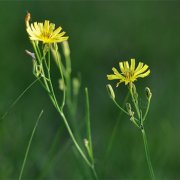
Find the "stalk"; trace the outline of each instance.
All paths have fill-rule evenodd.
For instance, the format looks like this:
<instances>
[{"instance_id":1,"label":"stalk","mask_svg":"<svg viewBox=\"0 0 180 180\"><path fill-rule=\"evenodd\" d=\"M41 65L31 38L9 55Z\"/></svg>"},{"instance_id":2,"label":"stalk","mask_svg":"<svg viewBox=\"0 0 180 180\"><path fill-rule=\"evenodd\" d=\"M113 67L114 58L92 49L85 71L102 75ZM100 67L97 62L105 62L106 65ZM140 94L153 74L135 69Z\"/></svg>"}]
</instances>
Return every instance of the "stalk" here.
<instances>
[{"instance_id":1,"label":"stalk","mask_svg":"<svg viewBox=\"0 0 180 180\"><path fill-rule=\"evenodd\" d=\"M24 171L24 169L27 159L29 152L30 147L35 133L37 127L40 119L43 113L43 110L42 110L39 115L34 127L32 132L31 135L30 139L29 140L28 145L26 149L25 155L23 161L20 173L18 180L21 180L22 179L22 175Z\"/></svg>"},{"instance_id":2,"label":"stalk","mask_svg":"<svg viewBox=\"0 0 180 180\"><path fill-rule=\"evenodd\" d=\"M152 180L155 180L155 177L152 165L149 152L147 140L146 134L144 129L143 127L141 131L142 133L143 139L145 151L147 161L149 169L149 170L151 177Z\"/></svg>"}]
</instances>

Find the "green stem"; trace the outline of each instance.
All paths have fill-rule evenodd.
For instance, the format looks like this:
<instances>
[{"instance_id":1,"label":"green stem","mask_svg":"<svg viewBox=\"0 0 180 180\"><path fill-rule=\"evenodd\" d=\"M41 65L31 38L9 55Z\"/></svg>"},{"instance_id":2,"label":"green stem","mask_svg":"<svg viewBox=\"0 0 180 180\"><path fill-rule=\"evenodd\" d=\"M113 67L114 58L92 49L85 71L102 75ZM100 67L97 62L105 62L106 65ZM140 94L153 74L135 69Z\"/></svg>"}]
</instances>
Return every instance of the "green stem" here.
<instances>
[{"instance_id":1,"label":"green stem","mask_svg":"<svg viewBox=\"0 0 180 180\"><path fill-rule=\"evenodd\" d=\"M129 116L129 113L125 110L117 103L115 99L112 99L115 105L122 111L127 115Z\"/></svg>"},{"instance_id":2,"label":"green stem","mask_svg":"<svg viewBox=\"0 0 180 180\"><path fill-rule=\"evenodd\" d=\"M49 70L48 65L46 61L46 57L44 60L45 60L45 65L47 70L48 76L50 87L54 101L55 105L58 107L59 107L55 94L51 79L50 68ZM48 62L50 62L50 49L48 52Z\"/></svg>"},{"instance_id":3,"label":"green stem","mask_svg":"<svg viewBox=\"0 0 180 180\"><path fill-rule=\"evenodd\" d=\"M122 111L127 115L129 116L129 113L125 110L118 104L115 99L112 99L114 103ZM132 121L139 128L139 127L137 123L138 122L138 119L134 117L134 119L135 121ZM137 122L136 122L137 121Z\"/></svg>"},{"instance_id":4,"label":"green stem","mask_svg":"<svg viewBox=\"0 0 180 180\"><path fill-rule=\"evenodd\" d=\"M67 86L66 88L67 92L67 105L69 110L71 114L72 117L73 115L72 108L72 104L71 89L71 59L69 54L66 54L64 51L66 65L65 72L66 87ZM63 49L65 52L64 48Z\"/></svg>"},{"instance_id":5,"label":"green stem","mask_svg":"<svg viewBox=\"0 0 180 180\"><path fill-rule=\"evenodd\" d=\"M40 66L41 65L42 66L42 70L43 78L42 76L45 85L47 88L48 92L50 92L49 86L47 82L47 80L45 76L44 70L42 64L42 60L40 51L38 45L36 46L35 42L33 40L32 42L33 46L36 56L37 56L37 60Z\"/></svg>"},{"instance_id":6,"label":"green stem","mask_svg":"<svg viewBox=\"0 0 180 180\"><path fill-rule=\"evenodd\" d=\"M94 166L92 166L92 171L95 178L97 180L99 179Z\"/></svg>"},{"instance_id":7,"label":"green stem","mask_svg":"<svg viewBox=\"0 0 180 180\"><path fill-rule=\"evenodd\" d=\"M81 155L82 157L85 161L87 165L91 168L92 168L92 165L91 164L82 150L78 144L75 138L69 125L65 116L63 112L58 108L58 112L59 112L64 122L67 129L72 140L75 145L75 146Z\"/></svg>"},{"instance_id":8,"label":"green stem","mask_svg":"<svg viewBox=\"0 0 180 180\"><path fill-rule=\"evenodd\" d=\"M120 111L120 112L117 119L116 118L116 122L113 128L110 138L110 140L109 140L106 152L106 159L108 157L110 152L112 148L113 143L115 138L115 133L116 135L118 127L120 120L120 118L122 114L122 111ZM125 98L123 103L122 110L125 106L125 101L126 103L129 97L129 93L128 93Z\"/></svg>"},{"instance_id":9,"label":"green stem","mask_svg":"<svg viewBox=\"0 0 180 180\"><path fill-rule=\"evenodd\" d=\"M54 91L51 79L50 68L49 70L47 63L46 64L46 59L45 56L42 60L44 59L45 63L44 62L48 78L48 83L45 76L43 76L44 84L47 89L47 90L49 93L50 98L54 106L59 113L63 120L65 124L67 130L76 148L88 166L92 169L94 175L95 168L94 170L94 165L90 162L84 153L76 140L74 135L65 116L62 107L63 109L64 104L61 105L63 106L59 106ZM42 61L41 60L41 54L39 53L38 52L37 48L35 44L32 45L34 45L35 53L37 54L39 63L42 65ZM59 63L59 67L62 78L63 78L63 74L60 62ZM48 61L50 61L50 51L48 51ZM65 103L65 92L64 94L63 103ZM43 65L42 68L42 72L44 75L44 72ZM69 75L69 82L70 80L70 73ZM70 91L70 86L68 88ZM70 93L69 96L70 98ZM64 82L64 79L63 80Z\"/></svg>"},{"instance_id":10,"label":"green stem","mask_svg":"<svg viewBox=\"0 0 180 180\"><path fill-rule=\"evenodd\" d=\"M147 115L149 110L150 104L150 100L148 100L148 103L146 108L146 112L145 113L142 121L145 121Z\"/></svg>"},{"instance_id":11,"label":"green stem","mask_svg":"<svg viewBox=\"0 0 180 180\"><path fill-rule=\"evenodd\" d=\"M146 134L144 129L142 126L142 130L141 130L143 138L144 145L146 157L149 169L151 177L152 180L155 180L155 177L153 169L151 162L149 151L148 146Z\"/></svg>"},{"instance_id":12,"label":"green stem","mask_svg":"<svg viewBox=\"0 0 180 180\"><path fill-rule=\"evenodd\" d=\"M89 154L93 164L94 164L94 159L93 155L92 142L91 131L90 118L90 114L89 101L89 97L88 90L89 89L85 88L86 102L86 111L87 119L86 117L87 131L88 140L89 142L90 154Z\"/></svg>"},{"instance_id":13,"label":"green stem","mask_svg":"<svg viewBox=\"0 0 180 180\"><path fill-rule=\"evenodd\" d=\"M56 55L58 67L60 72L60 75L62 79L64 87L63 92L63 97L61 105L61 108L62 110L65 104L66 96L66 88L65 90L66 86L65 88L65 82L62 68L62 64L59 55L58 57L58 53L56 50Z\"/></svg>"},{"instance_id":14,"label":"green stem","mask_svg":"<svg viewBox=\"0 0 180 180\"><path fill-rule=\"evenodd\" d=\"M40 119L43 113L43 110L42 110L39 115L38 118L34 127L30 138L28 144L25 154L23 162L20 173L19 178L19 180L21 180L24 169L27 159L28 155L32 140L34 136L34 134L38 125Z\"/></svg>"},{"instance_id":15,"label":"green stem","mask_svg":"<svg viewBox=\"0 0 180 180\"><path fill-rule=\"evenodd\" d=\"M129 88L129 89L132 99L133 102L137 113L138 115L139 120L140 118L140 113L138 103L136 101L132 91L132 87Z\"/></svg>"},{"instance_id":16,"label":"green stem","mask_svg":"<svg viewBox=\"0 0 180 180\"><path fill-rule=\"evenodd\" d=\"M23 91L15 100L10 106L8 109L3 115L0 120L0 121L4 119L8 114L10 111L22 97L39 79L40 81L41 76L40 78L35 79L28 87L23 90Z\"/></svg>"},{"instance_id":17,"label":"green stem","mask_svg":"<svg viewBox=\"0 0 180 180\"><path fill-rule=\"evenodd\" d=\"M82 150L76 140L71 129L65 116L61 109L59 107L54 93L52 93L53 97L53 103L55 107L61 116L64 122L70 136L72 140L75 145L75 146L81 155L82 157L85 161L88 166L92 169L92 164L91 164ZM51 80L50 78L50 83L52 87L52 85Z\"/></svg>"},{"instance_id":18,"label":"green stem","mask_svg":"<svg viewBox=\"0 0 180 180\"><path fill-rule=\"evenodd\" d=\"M50 85L53 98L53 103L55 107L60 114L62 118L69 133L69 134L77 149L89 167L90 166L92 169L92 166L88 159L87 158L78 144L69 125L65 116L63 112L59 107L57 101L53 88L53 86L51 80L50 72L48 70L48 76Z\"/></svg>"}]
</instances>

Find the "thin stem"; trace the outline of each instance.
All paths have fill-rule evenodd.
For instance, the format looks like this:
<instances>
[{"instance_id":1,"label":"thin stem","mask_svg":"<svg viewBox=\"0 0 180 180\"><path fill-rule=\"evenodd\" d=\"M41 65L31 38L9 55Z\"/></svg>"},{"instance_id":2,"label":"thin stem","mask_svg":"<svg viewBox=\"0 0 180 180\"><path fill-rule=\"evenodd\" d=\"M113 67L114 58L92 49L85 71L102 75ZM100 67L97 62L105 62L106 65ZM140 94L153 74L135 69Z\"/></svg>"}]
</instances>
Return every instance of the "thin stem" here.
<instances>
[{"instance_id":1,"label":"thin stem","mask_svg":"<svg viewBox=\"0 0 180 180\"><path fill-rule=\"evenodd\" d=\"M146 112L145 113L142 121L145 121L146 118L149 110L150 104L150 100L148 100L147 107L146 108Z\"/></svg>"},{"instance_id":2,"label":"thin stem","mask_svg":"<svg viewBox=\"0 0 180 180\"><path fill-rule=\"evenodd\" d=\"M93 174L96 180L98 180L99 179L94 166L93 165L92 170Z\"/></svg>"},{"instance_id":3,"label":"thin stem","mask_svg":"<svg viewBox=\"0 0 180 180\"><path fill-rule=\"evenodd\" d=\"M41 60L42 62L42 60L40 51L38 45L36 46L35 42L33 40L32 42L35 53L36 54L39 65L41 65L42 67L42 71L43 77L42 75L43 79L43 80L45 84L45 85L47 88L48 92L50 92L50 90L46 79L44 71L42 64Z\"/></svg>"},{"instance_id":4,"label":"thin stem","mask_svg":"<svg viewBox=\"0 0 180 180\"><path fill-rule=\"evenodd\" d=\"M58 45L56 44L53 45L55 46L51 46L51 51L54 56L55 61L57 65L60 75L60 76L62 79L63 87L63 91L62 89L63 93L63 96L60 108L62 111L64 106L65 105L66 95L66 89L64 77L64 73L62 72L65 72L63 65L61 61L61 57L59 52L58 51Z\"/></svg>"},{"instance_id":5,"label":"thin stem","mask_svg":"<svg viewBox=\"0 0 180 180\"><path fill-rule=\"evenodd\" d=\"M115 99L112 99L115 105L122 111L127 115L129 116L129 113L125 110L117 103Z\"/></svg>"},{"instance_id":6,"label":"thin stem","mask_svg":"<svg viewBox=\"0 0 180 180\"><path fill-rule=\"evenodd\" d=\"M115 99L112 99L115 105L122 111L127 115L129 116L129 113L125 110L117 103ZM135 122L135 125L139 128L138 124ZM138 119L134 117L134 120L138 121ZM134 122L134 121L133 120L133 122Z\"/></svg>"},{"instance_id":7,"label":"thin stem","mask_svg":"<svg viewBox=\"0 0 180 180\"><path fill-rule=\"evenodd\" d=\"M57 100L55 95L54 90L51 79L50 68L49 70L48 65L46 61L46 57L44 60L45 60L45 65L47 69L48 77L51 90L53 98L54 98L54 101L57 107L59 107ZM50 62L50 50L49 48L48 55L48 62Z\"/></svg>"},{"instance_id":8,"label":"thin stem","mask_svg":"<svg viewBox=\"0 0 180 180\"><path fill-rule=\"evenodd\" d=\"M20 173L19 178L19 180L21 180L24 169L27 159L29 151L31 144L33 138L37 127L40 119L43 113L43 110L42 110L39 115L35 125L32 132L31 136L29 140L28 145L26 149L26 150L23 162Z\"/></svg>"},{"instance_id":9,"label":"thin stem","mask_svg":"<svg viewBox=\"0 0 180 180\"><path fill-rule=\"evenodd\" d=\"M155 177L153 169L151 162L149 151L148 146L146 134L144 129L143 127L141 131L142 133L143 139L145 151L147 161L150 173L151 177L152 180L155 180Z\"/></svg>"},{"instance_id":10,"label":"thin stem","mask_svg":"<svg viewBox=\"0 0 180 180\"><path fill-rule=\"evenodd\" d=\"M55 107L60 114L63 119L63 120L68 131L70 136L76 147L79 152L87 164L88 166L92 168L92 166L88 159L87 159L86 155L85 155L80 147L77 142L69 125L65 116L61 109L59 107L54 93L52 91L53 101L53 103ZM51 81L50 73L48 72L49 80L50 80L51 92L53 89L53 87Z\"/></svg>"},{"instance_id":11,"label":"thin stem","mask_svg":"<svg viewBox=\"0 0 180 180\"><path fill-rule=\"evenodd\" d=\"M62 68L62 64L59 55L58 57L58 53L56 50L56 55L58 67L60 72L60 75L62 79L64 88L63 91L63 97L61 105L61 108L62 110L65 104L66 96L66 88L65 90L66 86L65 88L65 82Z\"/></svg>"},{"instance_id":12,"label":"thin stem","mask_svg":"<svg viewBox=\"0 0 180 180\"><path fill-rule=\"evenodd\" d=\"M88 90L89 89L85 88L86 102L86 113L87 117L86 120L87 128L87 132L89 144L90 152L90 156L93 163L94 165L94 160L92 146L92 142L91 131L90 116L89 100Z\"/></svg>"},{"instance_id":13,"label":"thin stem","mask_svg":"<svg viewBox=\"0 0 180 180\"><path fill-rule=\"evenodd\" d=\"M140 118L140 113L138 103L136 101L132 91L132 87L129 88L129 89L132 99L133 102L137 113L138 115L139 120Z\"/></svg>"},{"instance_id":14,"label":"thin stem","mask_svg":"<svg viewBox=\"0 0 180 180\"><path fill-rule=\"evenodd\" d=\"M46 59L44 56L42 60L41 62L41 54L38 54L38 50L36 49L36 45L34 44L33 43L35 51L38 57L39 63L42 65L43 59L44 59L45 62L44 63L46 70L47 70L48 82L45 76L43 77L45 88L46 86L47 90L49 93L50 98L54 106L57 110L62 118L65 124L67 130L76 148L79 152L82 157L88 166L92 169L92 170L94 174L95 169L94 168L94 164L91 163L86 156L82 150L74 136L74 135L70 127L65 115L64 116L63 108L64 104L61 105L63 106L59 106L54 91L51 79L50 69L49 69L47 64ZM58 61L59 63L59 67L60 71L63 81L64 81L62 69L60 61ZM48 52L48 60L50 63L50 49ZM65 92L64 94L63 103L65 103ZM44 72L43 65L42 68L42 72L44 75ZM69 75L69 82L70 80L70 73ZM69 90L70 90L70 85L69 88L68 86Z\"/></svg>"},{"instance_id":15,"label":"thin stem","mask_svg":"<svg viewBox=\"0 0 180 180\"><path fill-rule=\"evenodd\" d=\"M136 127L140 129L140 127L137 122L138 120L135 118L134 117L131 121L133 122Z\"/></svg>"},{"instance_id":16,"label":"thin stem","mask_svg":"<svg viewBox=\"0 0 180 180\"><path fill-rule=\"evenodd\" d=\"M78 144L74 136L70 127L64 114L62 111L61 112L59 108L58 110L63 120L68 131L71 138L80 154L81 154L82 157L90 168L92 168L92 165L91 164L82 150Z\"/></svg>"},{"instance_id":17,"label":"thin stem","mask_svg":"<svg viewBox=\"0 0 180 180\"><path fill-rule=\"evenodd\" d=\"M52 102L56 108L57 110L58 105L54 92L53 87L51 81L51 79L49 69L47 65L46 59L45 56L42 57L40 50L37 44L37 47L35 43L35 42L32 41L33 46L37 57L39 63L42 67L42 71L43 75L42 77L44 82L45 87L48 92L50 98ZM46 68L48 73L48 78L50 79L48 79L50 82L50 88L49 85L45 76L44 69L42 64L42 60L44 59ZM50 61L50 55L48 55L48 61ZM50 50L49 48L49 52L50 54Z\"/></svg>"},{"instance_id":18,"label":"thin stem","mask_svg":"<svg viewBox=\"0 0 180 180\"><path fill-rule=\"evenodd\" d=\"M65 58L66 65L65 72L64 76L65 75L66 84L67 88L66 87L67 93L67 105L69 110L71 114L72 117L72 107L71 109L72 105L71 107L72 102L71 91L71 60L69 52L68 54L64 51L66 51L64 47L63 49Z\"/></svg>"},{"instance_id":19,"label":"thin stem","mask_svg":"<svg viewBox=\"0 0 180 180\"><path fill-rule=\"evenodd\" d=\"M28 84L28 88L27 86L23 91L15 100L10 106L8 109L3 115L0 120L2 120L7 116L9 112L16 104L28 90L41 78L37 78L39 79L35 79L29 86Z\"/></svg>"},{"instance_id":20,"label":"thin stem","mask_svg":"<svg viewBox=\"0 0 180 180\"><path fill-rule=\"evenodd\" d=\"M113 143L115 136L115 135L117 132L118 127L120 120L121 114L122 116L122 111L120 111L120 112L117 119L115 124L113 128L113 130L111 134L110 139L108 143L106 154L106 158L108 156L112 148ZM123 104L122 108L126 107L125 106L125 101L126 103L129 97L129 93L128 92L123 102Z\"/></svg>"}]
</instances>

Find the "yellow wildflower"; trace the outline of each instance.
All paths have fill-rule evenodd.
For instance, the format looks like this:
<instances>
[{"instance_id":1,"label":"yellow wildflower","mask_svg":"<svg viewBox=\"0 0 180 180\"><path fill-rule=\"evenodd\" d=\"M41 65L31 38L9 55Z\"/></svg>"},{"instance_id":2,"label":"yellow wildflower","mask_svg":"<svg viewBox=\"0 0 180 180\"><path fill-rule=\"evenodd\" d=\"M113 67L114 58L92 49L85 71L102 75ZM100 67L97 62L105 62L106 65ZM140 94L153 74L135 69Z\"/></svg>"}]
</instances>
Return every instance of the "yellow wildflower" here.
<instances>
[{"instance_id":1,"label":"yellow wildflower","mask_svg":"<svg viewBox=\"0 0 180 180\"><path fill-rule=\"evenodd\" d=\"M40 22L40 23L35 22L30 24L29 25L30 17L30 13L28 13L25 18L26 28L27 31L29 35L30 40L41 41L44 43L59 43L64 41L68 39L68 37L63 35L65 34L65 32L61 32L62 28L60 27L59 26L56 30L55 28L55 24L51 23L47 20L45 20L44 24Z\"/></svg>"},{"instance_id":2,"label":"yellow wildflower","mask_svg":"<svg viewBox=\"0 0 180 180\"><path fill-rule=\"evenodd\" d=\"M150 73L150 69L148 69L148 65L144 64L145 63L139 62L139 63L136 69L135 67L135 59L131 59L131 64L129 65L128 61L120 62L119 61L119 65L121 72L117 72L119 71L117 69L113 67L112 69L114 73L115 74L107 75L108 80L119 80L119 83L118 81L117 86L121 83L124 82L126 86L129 83L136 81L139 77L143 78L149 75Z\"/></svg>"}]
</instances>

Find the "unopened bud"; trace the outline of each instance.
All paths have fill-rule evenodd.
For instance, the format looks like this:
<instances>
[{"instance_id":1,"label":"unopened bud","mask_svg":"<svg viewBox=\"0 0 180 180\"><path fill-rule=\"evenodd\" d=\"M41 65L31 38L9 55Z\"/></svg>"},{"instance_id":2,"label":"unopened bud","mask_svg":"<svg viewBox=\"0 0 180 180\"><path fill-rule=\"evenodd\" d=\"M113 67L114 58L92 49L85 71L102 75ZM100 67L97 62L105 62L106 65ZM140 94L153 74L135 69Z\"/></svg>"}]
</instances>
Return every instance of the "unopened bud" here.
<instances>
[{"instance_id":1,"label":"unopened bud","mask_svg":"<svg viewBox=\"0 0 180 180\"><path fill-rule=\"evenodd\" d=\"M26 27L29 27L29 23L31 16L31 15L28 11L25 17L25 21Z\"/></svg>"},{"instance_id":2,"label":"unopened bud","mask_svg":"<svg viewBox=\"0 0 180 180\"><path fill-rule=\"evenodd\" d=\"M46 54L50 49L50 45L49 44L45 44L43 48L43 54L46 55Z\"/></svg>"},{"instance_id":3,"label":"unopened bud","mask_svg":"<svg viewBox=\"0 0 180 180\"><path fill-rule=\"evenodd\" d=\"M126 103L126 108L128 112L131 111L131 104L130 103Z\"/></svg>"},{"instance_id":4,"label":"unopened bud","mask_svg":"<svg viewBox=\"0 0 180 180\"><path fill-rule=\"evenodd\" d=\"M106 86L107 90L110 97L110 98L115 99L115 94L113 89L111 85L109 84L107 85Z\"/></svg>"},{"instance_id":5,"label":"unopened bud","mask_svg":"<svg viewBox=\"0 0 180 180\"><path fill-rule=\"evenodd\" d=\"M81 84L79 79L78 78L74 78L72 79L73 89L73 93L75 96L78 95L80 86Z\"/></svg>"},{"instance_id":6,"label":"unopened bud","mask_svg":"<svg viewBox=\"0 0 180 180\"><path fill-rule=\"evenodd\" d=\"M66 56L70 56L70 50L69 46L68 41L63 41L62 44L63 49L65 57Z\"/></svg>"},{"instance_id":7,"label":"unopened bud","mask_svg":"<svg viewBox=\"0 0 180 180\"><path fill-rule=\"evenodd\" d=\"M63 91L64 89L65 91L65 85L63 79L59 79L59 89Z\"/></svg>"},{"instance_id":8,"label":"unopened bud","mask_svg":"<svg viewBox=\"0 0 180 180\"><path fill-rule=\"evenodd\" d=\"M126 103L126 108L130 116L133 117L134 116L134 112L132 111L131 104L130 103Z\"/></svg>"},{"instance_id":9,"label":"unopened bud","mask_svg":"<svg viewBox=\"0 0 180 180\"><path fill-rule=\"evenodd\" d=\"M133 96L136 98L134 99L138 99L138 95L135 84L132 83L132 90Z\"/></svg>"},{"instance_id":10,"label":"unopened bud","mask_svg":"<svg viewBox=\"0 0 180 180\"><path fill-rule=\"evenodd\" d=\"M33 62L33 73L36 77L40 77L41 76L42 77L43 76L42 71L42 67L41 66L37 64L36 60L31 61Z\"/></svg>"},{"instance_id":11,"label":"unopened bud","mask_svg":"<svg viewBox=\"0 0 180 180\"><path fill-rule=\"evenodd\" d=\"M51 46L51 51L54 58L53 58L55 61L58 67L59 67L61 59L61 56L58 50L58 46L56 44L53 46Z\"/></svg>"},{"instance_id":12,"label":"unopened bud","mask_svg":"<svg viewBox=\"0 0 180 180\"><path fill-rule=\"evenodd\" d=\"M88 147L89 143L87 139L85 137L84 142L85 147Z\"/></svg>"},{"instance_id":13,"label":"unopened bud","mask_svg":"<svg viewBox=\"0 0 180 180\"><path fill-rule=\"evenodd\" d=\"M146 87L145 90L146 96L149 102L151 100L152 94L150 90L150 88Z\"/></svg>"}]
</instances>

